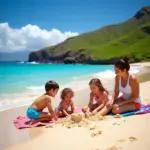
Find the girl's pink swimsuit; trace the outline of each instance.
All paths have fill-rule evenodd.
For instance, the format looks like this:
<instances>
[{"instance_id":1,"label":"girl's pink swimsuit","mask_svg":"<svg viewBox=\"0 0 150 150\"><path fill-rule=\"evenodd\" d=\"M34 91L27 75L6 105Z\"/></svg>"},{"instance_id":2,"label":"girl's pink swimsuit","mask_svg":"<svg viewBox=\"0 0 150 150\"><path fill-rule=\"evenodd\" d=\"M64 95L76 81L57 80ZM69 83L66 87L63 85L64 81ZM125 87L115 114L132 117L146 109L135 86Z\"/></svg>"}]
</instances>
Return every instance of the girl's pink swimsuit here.
<instances>
[{"instance_id":1,"label":"girl's pink swimsuit","mask_svg":"<svg viewBox=\"0 0 150 150\"><path fill-rule=\"evenodd\" d=\"M103 100L102 97L102 95L98 96L94 96L93 98L99 106L100 105L101 105ZM106 101L105 100L105 105L109 100L110 99L108 94Z\"/></svg>"},{"instance_id":2,"label":"girl's pink swimsuit","mask_svg":"<svg viewBox=\"0 0 150 150\"><path fill-rule=\"evenodd\" d=\"M68 105L65 101L61 101L59 105L55 110L57 112L64 110L63 109L67 111L68 111L69 107L71 107L72 104L73 106L73 102L72 99Z\"/></svg>"}]
</instances>

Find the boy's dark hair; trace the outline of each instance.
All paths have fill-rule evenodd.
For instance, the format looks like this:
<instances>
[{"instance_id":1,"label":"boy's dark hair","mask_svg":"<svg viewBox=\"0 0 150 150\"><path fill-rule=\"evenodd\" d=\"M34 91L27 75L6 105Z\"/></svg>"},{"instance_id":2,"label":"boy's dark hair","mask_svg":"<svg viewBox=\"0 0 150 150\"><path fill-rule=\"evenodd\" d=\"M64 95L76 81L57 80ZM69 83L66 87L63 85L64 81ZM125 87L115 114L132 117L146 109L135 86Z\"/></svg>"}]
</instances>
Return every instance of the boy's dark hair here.
<instances>
[{"instance_id":1,"label":"boy's dark hair","mask_svg":"<svg viewBox=\"0 0 150 150\"><path fill-rule=\"evenodd\" d=\"M51 80L49 81L45 84L45 91L47 92L52 89L54 90L59 89L59 87L58 83L57 83L54 81Z\"/></svg>"},{"instance_id":2,"label":"boy's dark hair","mask_svg":"<svg viewBox=\"0 0 150 150\"><path fill-rule=\"evenodd\" d=\"M89 83L89 85L93 84L97 86L101 92L105 92L104 91L108 94L109 93L103 86L100 80L101 79L95 78L93 78Z\"/></svg>"},{"instance_id":3,"label":"boy's dark hair","mask_svg":"<svg viewBox=\"0 0 150 150\"><path fill-rule=\"evenodd\" d=\"M130 70L129 59L129 57L125 57L122 59L120 59L115 62L115 66L121 70L123 71L125 68L128 72Z\"/></svg>"},{"instance_id":4,"label":"boy's dark hair","mask_svg":"<svg viewBox=\"0 0 150 150\"><path fill-rule=\"evenodd\" d=\"M72 96L74 96L74 95L73 91L69 88L64 88L61 93L61 99L63 100L67 94L67 93L71 93Z\"/></svg>"}]
</instances>

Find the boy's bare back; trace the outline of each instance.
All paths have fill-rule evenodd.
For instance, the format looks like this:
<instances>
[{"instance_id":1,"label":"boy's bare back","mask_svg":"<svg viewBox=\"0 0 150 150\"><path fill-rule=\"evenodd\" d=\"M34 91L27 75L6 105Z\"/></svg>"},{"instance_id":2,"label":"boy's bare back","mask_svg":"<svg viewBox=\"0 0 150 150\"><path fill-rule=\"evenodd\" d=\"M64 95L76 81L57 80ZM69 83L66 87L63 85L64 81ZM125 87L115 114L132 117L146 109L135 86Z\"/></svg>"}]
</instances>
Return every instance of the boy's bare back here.
<instances>
[{"instance_id":1,"label":"boy's bare back","mask_svg":"<svg viewBox=\"0 0 150 150\"><path fill-rule=\"evenodd\" d=\"M49 96L45 94L39 97L34 101L30 107L34 108L39 111L41 111L45 108L47 107L49 101L50 103L51 101L51 100L50 96Z\"/></svg>"}]
</instances>

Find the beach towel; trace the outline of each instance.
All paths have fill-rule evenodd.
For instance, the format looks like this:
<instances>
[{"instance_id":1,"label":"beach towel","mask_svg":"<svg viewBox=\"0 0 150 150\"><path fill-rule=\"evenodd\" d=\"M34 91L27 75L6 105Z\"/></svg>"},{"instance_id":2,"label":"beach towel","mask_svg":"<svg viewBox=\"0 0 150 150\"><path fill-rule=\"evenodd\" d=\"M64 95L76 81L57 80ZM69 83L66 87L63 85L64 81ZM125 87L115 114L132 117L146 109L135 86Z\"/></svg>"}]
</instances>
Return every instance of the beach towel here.
<instances>
[{"instance_id":1,"label":"beach towel","mask_svg":"<svg viewBox=\"0 0 150 150\"><path fill-rule=\"evenodd\" d=\"M25 128L29 128L41 126L45 126L51 123L54 123L56 121L54 120L46 122L38 122L30 126L29 124L31 120L26 116L19 116L15 119L17 120L14 120L14 126L15 124L16 128L21 129ZM75 109L76 114L77 113L81 113L82 112L82 108L78 107Z\"/></svg>"},{"instance_id":2,"label":"beach towel","mask_svg":"<svg viewBox=\"0 0 150 150\"><path fill-rule=\"evenodd\" d=\"M29 124L31 120L26 116L19 116L15 119L17 120L14 120L14 126L15 124L16 128L21 129L26 128L30 128L40 126L45 126L49 124L55 122L53 120L48 122L38 122L30 126Z\"/></svg>"},{"instance_id":3,"label":"beach towel","mask_svg":"<svg viewBox=\"0 0 150 150\"><path fill-rule=\"evenodd\" d=\"M143 114L150 113L150 104L148 105L141 105L143 106L139 109L141 110L131 111L133 112L128 112L120 114L120 115L124 117L134 115L138 115ZM115 114L111 114L109 115L113 115Z\"/></svg>"}]
</instances>

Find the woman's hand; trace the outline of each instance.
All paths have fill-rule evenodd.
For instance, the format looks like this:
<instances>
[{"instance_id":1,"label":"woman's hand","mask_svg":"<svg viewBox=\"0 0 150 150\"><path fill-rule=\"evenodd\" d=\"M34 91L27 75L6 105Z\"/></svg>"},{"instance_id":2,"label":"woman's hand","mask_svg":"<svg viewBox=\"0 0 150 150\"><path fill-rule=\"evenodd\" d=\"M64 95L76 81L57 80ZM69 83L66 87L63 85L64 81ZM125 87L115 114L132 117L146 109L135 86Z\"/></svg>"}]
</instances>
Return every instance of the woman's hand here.
<instances>
[{"instance_id":1,"label":"woman's hand","mask_svg":"<svg viewBox=\"0 0 150 150\"><path fill-rule=\"evenodd\" d=\"M121 102L113 105L113 109L115 109L124 104Z\"/></svg>"},{"instance_id":2,"label":"woman's hand","mask_svg":"<svg viewBox=\"0 0 150 150\"><path fill-rule=\"evenodd\" d=\"M112 108L113 104L113 101L111 99L106 105L107 107Z\"/></svg>"},{"instance_id":3,"label":"woman's hand","mask_svg":"<svg viewBox=\"0 0 150 150\"><path fill-rule=\"evenodd\" d=\"M116 109L120 106L118 104L114 104L113 107L113 109Z\"/></svg>"}]
</instances>

